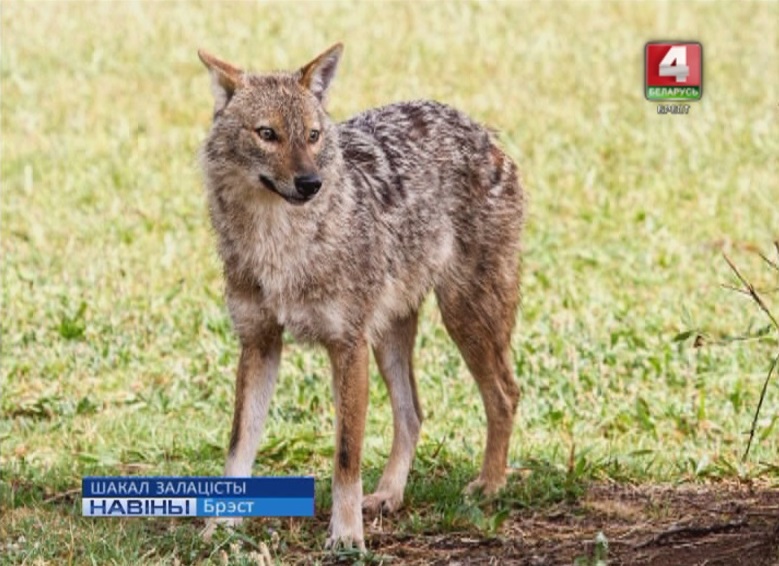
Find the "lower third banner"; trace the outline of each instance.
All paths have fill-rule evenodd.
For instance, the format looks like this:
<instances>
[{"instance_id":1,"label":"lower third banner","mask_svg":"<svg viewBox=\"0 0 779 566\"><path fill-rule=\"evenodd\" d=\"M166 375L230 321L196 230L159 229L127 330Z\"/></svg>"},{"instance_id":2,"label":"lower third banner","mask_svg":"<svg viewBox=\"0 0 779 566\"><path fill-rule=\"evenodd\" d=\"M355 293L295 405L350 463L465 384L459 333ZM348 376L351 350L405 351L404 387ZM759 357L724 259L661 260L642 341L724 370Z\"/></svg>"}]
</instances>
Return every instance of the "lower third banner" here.
<instances>
[{"instance_id":1,"label":"lower third banner","mask_svg":"<svg viewBox=\"0 0 779 566\"><path fill-rule=\"evenodd\" d=\"M310 517L314 515L314 481L313 477L277 478L193 478L181 477L171 478L138 477L132 478L91 477L82 479L82 515L89 517L242 517L263 516L286 517ZM210 497L205 494L218 494L222 497Z\"/></svg>"}]
</instances>

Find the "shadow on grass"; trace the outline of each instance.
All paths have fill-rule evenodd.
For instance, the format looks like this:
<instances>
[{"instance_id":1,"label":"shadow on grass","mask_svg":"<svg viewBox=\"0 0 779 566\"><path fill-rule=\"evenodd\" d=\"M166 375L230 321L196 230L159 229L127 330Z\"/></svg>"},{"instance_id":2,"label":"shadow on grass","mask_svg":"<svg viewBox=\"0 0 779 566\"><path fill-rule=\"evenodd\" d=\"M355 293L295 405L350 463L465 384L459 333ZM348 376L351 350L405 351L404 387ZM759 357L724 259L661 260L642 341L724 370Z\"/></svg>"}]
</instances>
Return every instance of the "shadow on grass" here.
<instances>
[{"instance_id":1,"label":"shadow on grass","mask_svg":"<svg viewBox=\"0 0 779 566\"><path fill-rule=\"evenodd\" d=\"M567 470L543 461L529 461L509 472L506 487L494 496L465 496L464 489L478 474L478 469L471 460L437 449L434 454L418 453L406 489L403 508L393 515L377 518L384 529L389 528L399 533L412 534L435 534L453 532L471 532L489 536L498 533L501 523L513 513L531 509L543 509L562 502L573 503L584 494L589 477L584 469ZM329 481L318 481L316 505L318 519L324 523L328 519L332 504ZM377 485L381 469L363 471L364 493L370 493ZM366 526L372 519L366 517Z\"/></svg>"}]
</instances>

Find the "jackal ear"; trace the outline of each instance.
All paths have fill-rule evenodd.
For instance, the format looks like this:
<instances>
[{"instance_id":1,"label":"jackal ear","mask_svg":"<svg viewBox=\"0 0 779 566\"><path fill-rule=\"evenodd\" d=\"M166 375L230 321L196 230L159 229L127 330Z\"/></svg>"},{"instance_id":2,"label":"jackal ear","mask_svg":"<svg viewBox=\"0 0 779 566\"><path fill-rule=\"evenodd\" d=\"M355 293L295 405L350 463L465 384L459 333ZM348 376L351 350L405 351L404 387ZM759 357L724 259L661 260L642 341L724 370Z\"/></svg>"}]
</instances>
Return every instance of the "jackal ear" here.
<instances>
[{"instance_id":1,"label":"jackal ear","mask_svg":"<svg viewBox=\"0 0 779 566\"><path fill-rule=\"evenodd\" d=\"M344 47L341 43L337 43L298 71L299 80L300 84L312 92L323 105L326 99L326 93L335 75L338 64Z\"/></svg>"},{"instance_id":2,"label":"jackal ear","mask_svg":"<svg viewBox=\"0 0 779 566\"><path fill-rule=\"evenodd\" d=\"M198 55L201 60L208 69L211 77L211 85L212 91L215 101L215 107L214 112L216 113L223 109L228 103L237 89L241 84L241 70L225 62L202 50L198 50Z\"/></svg>"}]
</instances>

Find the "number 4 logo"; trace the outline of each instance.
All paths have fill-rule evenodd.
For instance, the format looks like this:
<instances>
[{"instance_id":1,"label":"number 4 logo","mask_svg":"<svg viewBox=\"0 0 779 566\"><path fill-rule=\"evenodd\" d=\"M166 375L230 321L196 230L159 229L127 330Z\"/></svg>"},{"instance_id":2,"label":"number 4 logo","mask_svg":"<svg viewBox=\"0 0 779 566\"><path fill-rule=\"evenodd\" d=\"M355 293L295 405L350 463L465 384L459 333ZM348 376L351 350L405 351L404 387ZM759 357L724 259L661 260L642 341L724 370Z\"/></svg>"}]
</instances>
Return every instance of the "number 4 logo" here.
<instances>
[{"instance_id":1,"label":"number 4 logo","mask_svg":"<svg viewBox=\"0 0 779 566\"><path fill-rule=\"evenodd\" d=\"M660 63L658 75L662 77L675 77L677 83L685 83L690 73L690 69L687 65L687 46L683 45L678 45L670 48L665 56Z\"/></svg>"},{"instance_id":2,"label":"number 4 logo","mask_svg":"<svg viewBox=\"0 0 779 566\"><path fill-rule=\"evenodd\" d=\"M687 101L700 99L702 92L702 61L703 53L702 46L699 42L691 41L655 41L645 44L645 97L649 100L661 102L679 100Z\"/></svg>"}]
</instances>

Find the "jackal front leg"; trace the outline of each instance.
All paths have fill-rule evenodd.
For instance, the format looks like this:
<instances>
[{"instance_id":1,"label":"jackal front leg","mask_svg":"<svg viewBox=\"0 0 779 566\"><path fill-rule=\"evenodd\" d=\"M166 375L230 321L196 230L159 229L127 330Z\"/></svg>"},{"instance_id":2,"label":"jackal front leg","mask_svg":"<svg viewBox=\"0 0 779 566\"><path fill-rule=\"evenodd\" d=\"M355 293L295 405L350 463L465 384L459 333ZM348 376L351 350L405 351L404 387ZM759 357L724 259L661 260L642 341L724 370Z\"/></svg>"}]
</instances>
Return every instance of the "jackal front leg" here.
<instances>
[{"instance_id":1,"label":"jackal front leg","mask_svg":"<svg viewBox=\"0 0 779 566\"><path fill-rule=\"evenodd\" d=\"M336 413L336 445L332 489L333 506L327 548L356 546L364 551L362 511L362 488L360 464L368 401L368 365L369 349L365 338L360 338L355 344L337 343L328 347L333 373L333 385Z\"/></svg>"},{"instance_id":2,"label":"jackal front leg","mask_svg":"<svg viewBox=\"0 0 779 566\"><path fill-rule=\"evenodd\" d=\"M237 375L234 411L231 438L225 470L225 476L242 477L250 476L267 415L278 372L282 344L280 328L272 328L259 340L243 343ZM202 535L206 540L210 539L219 523L229 527L240 524L240 518L209 519Z\"/></svg>"},{"instance_id":3,"label":"jackal front leg","mask_svg":"<svg viewBox=\"0 0 779 566\"><path fill-rule=\"evenodd\" d=\"M367 514L392 513L402 505L404 491L415 452L423 417L418 398L412 360L417 324L417 313L415 312L403 319L395 320L374 347L375 356L382 376L389 392L393 415L393 437L391 451L388 461L375 492L365 497L363 501L363 511Z\"/></svg>"}]
</instances>

